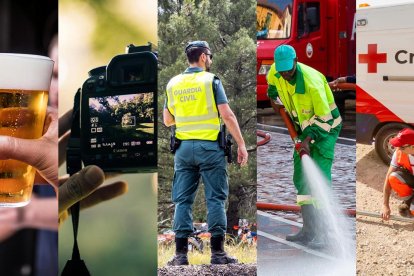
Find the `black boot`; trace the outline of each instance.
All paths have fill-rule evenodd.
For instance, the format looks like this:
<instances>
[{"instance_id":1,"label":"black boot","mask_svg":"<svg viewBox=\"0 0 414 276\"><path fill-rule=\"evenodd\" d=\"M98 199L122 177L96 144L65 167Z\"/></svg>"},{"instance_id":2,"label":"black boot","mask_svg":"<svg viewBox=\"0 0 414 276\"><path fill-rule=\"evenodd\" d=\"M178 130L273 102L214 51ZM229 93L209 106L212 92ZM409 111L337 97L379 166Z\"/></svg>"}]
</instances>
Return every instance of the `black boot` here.
<instances>
[{"instance_id":1,"label":"black boot","mask_svg":"<svg viewBox=\"0 0 414 276\"><path fill-rule=\"evenodd\" d=\"M211 259L211 264L227 264L238 263L238 261L235 257L228 256L224 250L224 236L220 236L218 237L211 237L210 241L211 245L211 254L212 252Z\"/></svg>"},{"instance_id":2,"label":"black boot","mask_svg":"<svg viewBox=\"0 0 414 276\"><path fill-rule=\"evenodd\" d=\"M167 263L168 267L169 266L188 265L189 264L187 256L188 250L188 239L186 238L175 238L176 247L175 256L169 261Z\"/></svg>"},{"instance_id":3,"label":"black boot","mask_svg":"<svg viewBox=\"0 0 414 276\"><path fill-rule=\"evenodd\" d=\"M303 221L303 226L299 232L295 234L287 235L285 240L289 241L303 243L305 244L309 242L314 238L314 234L311 227L312 223L313 215L313 210L314 208L312 204L301 205L301 210Z\"/></svg>"},{"instance_id":4,"label":"black boot","mask_svg":"<svg viewBox=\"0 0 414 276\"><path fill-rule=\"evenodd\" d=\"M414 198L414 196L413 196L406 200L405 200L398 206L399 214L404 217L408 217L408 218L412 217L412 215L410 209L411 204Z\"/></svg>"}]
</instances>

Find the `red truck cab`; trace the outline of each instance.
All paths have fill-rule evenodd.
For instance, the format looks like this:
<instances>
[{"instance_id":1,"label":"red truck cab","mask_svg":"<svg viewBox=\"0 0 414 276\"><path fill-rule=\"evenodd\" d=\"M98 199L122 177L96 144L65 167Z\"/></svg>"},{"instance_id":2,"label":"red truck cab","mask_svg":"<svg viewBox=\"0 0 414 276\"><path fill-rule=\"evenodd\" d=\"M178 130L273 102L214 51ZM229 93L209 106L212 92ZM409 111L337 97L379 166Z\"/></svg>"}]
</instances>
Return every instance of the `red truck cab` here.
<instances>
[{"instance_id":1,"label":"red truck cab","mask_svg":"<svg viewBox=\"0 0 414 276\"><path fill-rule=\"evenodd\" d=\"M267 88L266 75L273 61L274 50L278 45L287 44L293 46L297 53L298 61L308 65L323 73L329 81L341 76L355 75L355 38L354 27L355 1L347 0L258 0L256 12L257 18L257 99L258 107L264 107L269 105L269 100L267 96ZM349 92L354 94L340 93L335 96L338 106L343 105L346 98L355 98L355 92Z\"/></svg>"}]
</instances>

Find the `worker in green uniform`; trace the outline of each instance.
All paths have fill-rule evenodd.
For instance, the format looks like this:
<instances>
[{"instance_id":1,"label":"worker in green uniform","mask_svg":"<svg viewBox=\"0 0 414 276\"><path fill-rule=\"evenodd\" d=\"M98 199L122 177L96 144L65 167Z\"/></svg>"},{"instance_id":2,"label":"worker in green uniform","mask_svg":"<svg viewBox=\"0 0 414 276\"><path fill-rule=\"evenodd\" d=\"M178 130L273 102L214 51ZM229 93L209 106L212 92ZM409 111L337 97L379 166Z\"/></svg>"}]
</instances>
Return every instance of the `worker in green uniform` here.
<instances>
[{"instance_id":1,"label":"worker in green uniform","mask_svg":"<svg viewBox=\"0 0 414 276\"><path fill-rule=\"evenodd\" d=\"M218 77L209 72L212 62L213 55L207 41L194 41L189 43L185 49L189 66L184 72L172 78L167 85L167 99L163 113L164 125L169 126L175 126L175 137L182 142L175 153L174 162L174 175L172 193L172 197L175 207L173 229L176 235L176 250L175 255L168 265L188 265L188 237L193 232L192 207L201 176L204 185L207 204L207 217L208 229L211 234L211 264L219 264L236 263L237 259L227 255L224 250L224 240L227 224L225 209L225 202L228 196L228 184L225 154L218 142L218 137L220 129L220 117L238 145L238 162L243 166L247 163L248 155L242 135L236 118L229 106L222 83Z\"/></svg>"},{"instance_id":2,"label":"worker in green uniform","mask_svg":"<svg viewBox=\"0 0 414 276\"><path fill-rule=\"evenodd\" d=\"M323 246L324 240L319 233L321 229L318 207L317 199L313 197L308 182L312 179L305 179L301 161L301 152L309 155L321 170L330 183L331 179L331 169L333 161L335 144L342 126L340 114L331 91L324 75L312 68L297 61L297 57L294 48L288 45L281 45L274 51L274 61L267 75L268 89L268 97L273 100L280 99L294 124L299 136L299 141L294 152L294 170L293 181L297 191L297 203L301 208L303 220L303 228L296 234L287 236L286 240L308 244L315 247Z\"/></svg>"}]
</instances>

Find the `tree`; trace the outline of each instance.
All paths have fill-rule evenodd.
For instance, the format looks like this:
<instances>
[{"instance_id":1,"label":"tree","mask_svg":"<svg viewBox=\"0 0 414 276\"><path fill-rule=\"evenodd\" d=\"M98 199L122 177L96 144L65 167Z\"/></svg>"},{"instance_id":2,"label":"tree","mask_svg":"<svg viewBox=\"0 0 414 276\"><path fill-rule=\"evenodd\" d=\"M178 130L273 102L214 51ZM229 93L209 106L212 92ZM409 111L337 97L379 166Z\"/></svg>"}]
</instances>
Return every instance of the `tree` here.
<instances>
[{"instance_id":1,"label":"tree","mask_svg":"<svg viewBox=\"0 0 414 276\"><path fill-rule=\"evenodd\" d=\"M256 143L256 95L255 91L256 81L256 56L255 17L256 1L202 0L177 0L173 1L159 0L159 60L160 68L158 81L159 97L159 131L158 135L159 147L159 221L164 221L172 218L171 198L171 184L173 173L172 167L173 159L168 150L169 138L169 131L162 123L162 112L166 96L165 89L170 78L184 71L187 66L184 50L186 44L193 40L203 40L208 41L214 56L212 70L221 80L225 89L231 107L238 119L247 147L253 149L249 157L249 166L242 168L236 165L229 165L229 176L230 194L227 214L229 228L238 223L238 218L255 219L256 185L256 152L254 151ZM193 213L195 219L206 220L203 190L199 189Z\"/></svg>"}]
</instances>

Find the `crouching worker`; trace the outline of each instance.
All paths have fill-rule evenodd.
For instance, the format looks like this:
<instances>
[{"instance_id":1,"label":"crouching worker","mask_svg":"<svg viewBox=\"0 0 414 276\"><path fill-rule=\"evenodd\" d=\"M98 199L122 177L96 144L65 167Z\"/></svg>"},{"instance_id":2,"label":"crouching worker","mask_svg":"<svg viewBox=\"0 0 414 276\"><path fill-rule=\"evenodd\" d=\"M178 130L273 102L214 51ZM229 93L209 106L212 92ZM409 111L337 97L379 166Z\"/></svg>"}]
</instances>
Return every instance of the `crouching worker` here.
<instances>
[{"instance_id":1,"label":"crouching worker","mask_svg":"<svg viewBox=\"0 0 414 276\"><path fill-rule=\"evenodd\" d=\"M403 201L398 207L400 215L406 217L412 217L410 207L414 197L414 130L406 128L400 131L396 137L390 140L390 144L397 148L393 155L391 163L385 179L383 191L384 199L382 215L382 219L389 220L391 212L389 202L390 195L392 189Z\"/></svg>"}]
</instances>

